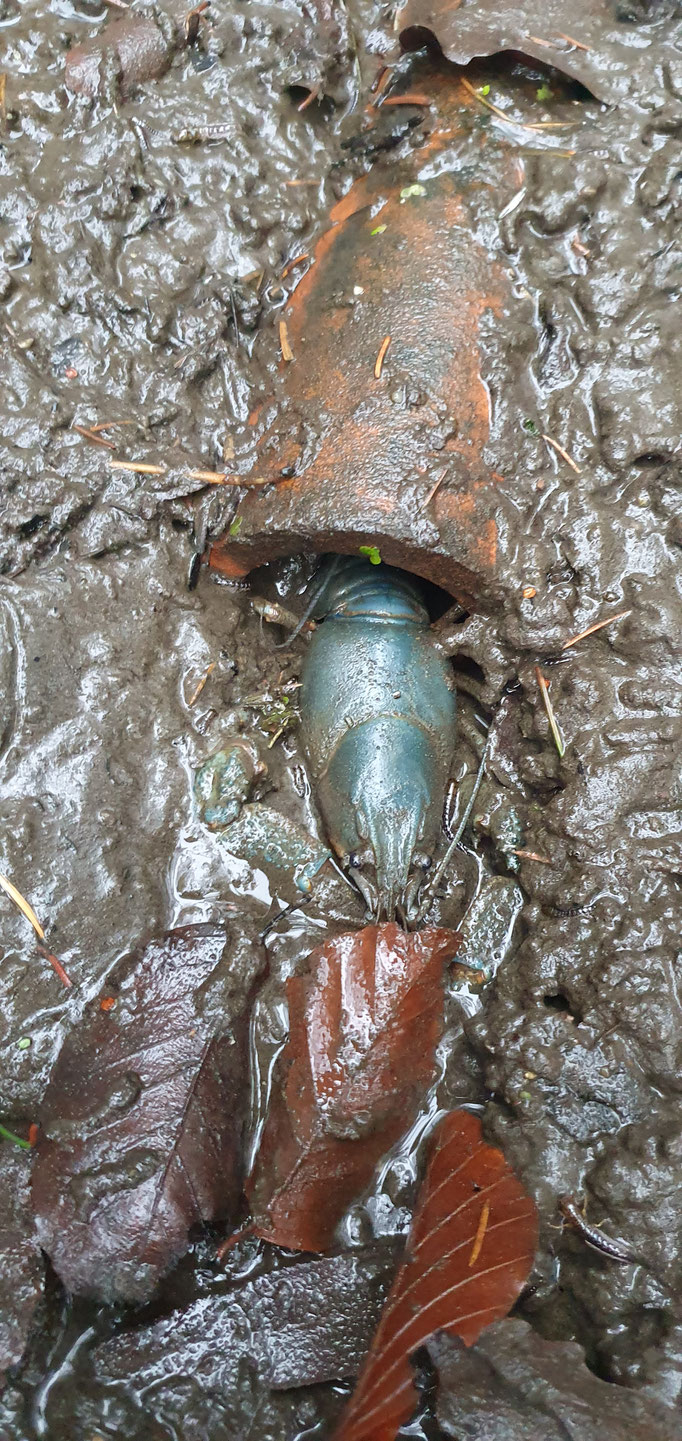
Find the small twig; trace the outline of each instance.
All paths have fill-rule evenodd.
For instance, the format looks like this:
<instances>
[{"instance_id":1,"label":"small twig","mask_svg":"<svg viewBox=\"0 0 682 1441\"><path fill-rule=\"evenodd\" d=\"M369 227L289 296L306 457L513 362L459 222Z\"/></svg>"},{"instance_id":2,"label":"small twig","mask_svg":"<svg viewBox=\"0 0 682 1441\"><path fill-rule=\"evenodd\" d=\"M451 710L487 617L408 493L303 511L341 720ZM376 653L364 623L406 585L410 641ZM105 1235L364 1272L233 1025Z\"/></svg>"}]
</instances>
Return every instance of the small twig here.
<instances>
[{"instance_id":1,"label":"small twig","mask_svg":"<svg viewBox=\"0 0 682 1441\"><path fill-rule=\"evenodd\" d=\"M575 122L528 122L515 119L479 93L471 83L463 77L460 77L460 84L481 104L488 109L506 124L513 125L530 130L549 128L563 128Z\"/></svg>"},{"instance_id":2,"label":"small twig","mask_svg":"<svg viewBox=\"0 0 682 1441\"><path fill-rule=\"evenodd\" d=\"M92 443L99 446L115 451L116 447L114 443L103 438L91 429L74 423L71 428Z\"/></svg>"},{"instance_id":3,"label":"small twig","mask_svg":"<svg viewBox=\"0 0 682 1441\"><path fill-rule=\"evenodd\" d=\"M305 252L298 255L287 263L281 273L281 280L285 279L293 269L304 262L309 259L309 254Z\"/></svg>"},{"instance_id":4,"label":"small twig","mask_svg":"<svg viewBox=\"0 0 682 1441\"><path fill-rule=\"evenodd\" d=\"M632 610L627 609L609 618L596 623L588 627L565 642L562 646L562 651L566 650L588 636L617 621L630 615Z\"/></svg>"},{"instance_id":5,"label":"small twig","mask_svg":"<svg viewBox=\"0 0 682 1441\"><path fill-rule=\"evenodd\" d=\"M574 471L577 474L581 474L581 469L563 447L552 437L546 433L542 433L542 437L566 462Z\"/></svg>"},{"instance_id":6,"label":"small twig","mask_svg":"<svg viewBox=\"0 0 682 1441\"><path fill-rule=\"evenodd\" d=\"M555 716L549 693L548 684L539 667L535 666L535 672L552 735L560 758L565 755L565 744Z\"/></svg>"},{"instance_id":7,"label":"small twig","mask_svg":"<svg viewBox=\"0 0 682 1441\"><path fill-rule=\"evenodd\" d=\"M402 106L429 107L434 103L432 98L424 94L413 92L407 92L403 94L395 96L388 96L376 102L376 108Z\"/></svg>"},{"instance_id":8,"label":"small twig","mask_svg":"<svg viewBox=\"0 0 682 1441\"><path fill-rule=\"evenodd\" d=\"M161 475L166 473L168 469L166 465L157 465L148 463L113 460L110 463L112 469L122 470L153 475Z\"/></svg>"},{"instance_id":9,"label":"small twig","mask_svg":"<svg viewBox=\"0 0 682 1441\"><path fill-rule=\"evenodd\" d=\"M188 471L189 478L201 481L207 484L239 484L239 478L235 477L229 477L226 472L216 472L200 469Z\"/></svg>"},{"instance_id":10,"label":"small twig","mask_svg":"<svg viewBox=\"0 0 682 1441\"><path fill-rule=\"evenodd\" d=\"M440 473L430 491L425 499L421 508L425 510L430 503L434 498L443 482L447 474L447 467L444 467Z\"/></svg>"},{"instance_id":11,"label":"small twig","mask_svg":"<svg viewBox=\"0 0 682 1441\"><path fill-rule=\"evenodd\" d=\"M532 851L520 848L514 848L511 853L520 858L550 866L553 864L551 860Z\"/></svg>"},{"instance_id":12,"label":"small twig","mask_svg":"<svg viewBox=\"0 0 682 1441\"><path fill-rule=\"evenodd\" d=\"M576 48L587 53L590 53L590 47L570 36L561 32L558 32L558 38L562 39Z\"/></svg>"},{"instance_id":13,"label":"small twig","mask_svg":"<svg viewBox=\"0 0 682 1441\"><path fill-rule=\"evenodd\" d=\"M285 181L285 186L291 188L305 186L318 185L320 180L312 178L310 179L296 178L294 179L289 179Z\"/></svg>"},{"instance_id":14,"label":"small twig","mask_svg":"<svg viewBox=\"0 0 682 1441\"><path fill-rule=\"evenodd\" d=\"M577 254L584 258L591 258L591 253L589 248L582 243L577 235L574 235L571 240L571 247Z\"/></svg>"},{"instance_id":15,"label":"small twig","mask_svg":"<svg viewBox=\"0 0 682 1441\"><path fill-rule=\"evenodd\" d=\"M472 1268L475 1264L480 1254L487 1228L490 1212L490 1206L488 1202L484 1202L482 1209L478 1227L469 1259L467 1267Z\"/></svg>"},{"instance_id":16,"label":"small twig","mask_svg":"<svg viewBox=\"0 0 682 1441\"><path fill-rule=\"evenodd\" d=\"M384 339L380 347L374 366L374 375L377 380L381 378L384 360L391 343L391 336L387 335Z\"/></svg>"},{"instance_id":17,"label":"small twig","mask_svg":"<svg viewBox=\"0 0 682 1441\"><path fill-rule=\"evenodd\" d=\"M93 434L119 426L129 426L137 424L134 420L117 420L119 421L103 422L97 423L89 428Z\"/></svg>"},{"instance_id":18,"label":"small twig","mask_svg":"<svg viewBox=\"0 0 682 1441\"><path fill-rule=\"evenodd\" d=\"M279 323L279 333L281 353L283 361L288 363L294 361L294 355L289 341L287 324L283 319Z\"/></svg>"},{"instance_id":19,"label":"small twig","mask_svg":"<svg viewBox=\"0 0 682 1441\"><path fill-rule=\"evenodd\" d=\"M38 938L38 951L49 962L64 985L70 987L72 983L60 962L44 945L45 933L31 905L7 877L0 873L0 886L32 926Z\"/></svg>"},{"instance_id":20,"label":"small twig","mask_svg":"<svg viewBox=\"0 0 682 1441\"><path fill-rule=\"evenodd\" d=\"M308 95L297 107L298 113L303 113L313 102L319 98L320 91L319 87L312 88Z\"/></svg>"},{"instance_id":21,"label":"small twig","mask_svg":"<svg viewBox=\"0 0 682 1441\"><path fill-rule=\"evenodd\" d=\"M65 986L71 988L72 982L58 958L44 946L39 942L37 948L38 952L46 959L53 969L59 979Z\"/></svg>"},{"instance_id":22,"label":"small twig","mask_svg":"<svg viewBox=\"0 0 682 1441\"><path fill-rule=\"evenodd\" d=\"M188 707L192 707L202 692L209 678L218 663L214 661L210 663L205 672L197 684L191 696L187 702Z\"/></svg>"}]
</instances>

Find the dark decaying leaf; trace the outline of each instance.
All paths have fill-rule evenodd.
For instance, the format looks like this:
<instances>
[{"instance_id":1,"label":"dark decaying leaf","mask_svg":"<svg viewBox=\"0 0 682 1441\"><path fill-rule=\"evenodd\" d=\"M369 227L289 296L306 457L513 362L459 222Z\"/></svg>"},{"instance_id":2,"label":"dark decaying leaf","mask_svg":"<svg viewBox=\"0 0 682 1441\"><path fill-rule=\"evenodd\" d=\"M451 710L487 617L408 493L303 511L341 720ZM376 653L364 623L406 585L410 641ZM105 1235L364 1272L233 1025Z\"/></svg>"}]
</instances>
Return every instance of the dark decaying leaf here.
<instances>
[{"instance_id":1,"label":"dark decaying leaf","mask_svg":"<svg viewBox=\"0 0 682 1441\"><path fill-rule=\"evenodd\" d=\"M622 28L615 24L612 0L572 0L568 7L565 0L514 0L511 4L497 0L476 0L475 4L460 7L461 0L409 0L400 13L400 41L406 49L422 48L426 31L434 36L446 57L458 64L468 64L471 60L507 51L521 52L581 83L600 100L615 101L626 91L629 77L638 63L627 35L622 37Z\"/></svg>"},{"instance_id":2,"label":"dark decaying leaf","mask_svg":"<svg viewBox=\"0 0 682 1441\"><path fill-rule=\"evenodd\" d=\"M239 932L208 924L175 930L148 943L121 962L62 1049L45 1096L40 1118L42 1128L33 1180L33 1197L41 1242L68 1290L107 1300L146 1300L160 1277L185 1250L191 1226L218 1218L232 1220L241 1190L241 1146L247 1075L246 1051L248 1004L253 984L262 964L260 955Z\"/></svg>"},{"instance_id":3,"label":"dark decaying leaf","mask_svg":"<svg viewBox=\"0 0 682 1441\"><path fill-rule=\"evenodd\" d=\"M294 1250L321 1251L330 1246L336 1225L347 1208L365 1189L380 1158L410 1126L433 1075L435 1049L443 1029L443 978L445 963L454 956L460 939L456 933L432 927L408 936L396 924L391 923L341 935L327 942L310 956L308 974L288 980L289 1040L277 1066L270 1108L258 1156L247 1187L256 1234Z\"/></svg>"},{"instance_id":4,"label":"dark decaying leaf","mask_svg":"<svg viewBox=\"0 0 682 1441\"><path fill-rule=\"evenodd\" d=\"M366 1355L393 1272L393 1254L376 1252L299 1262L256 1278L227 1294L206 1297L144 1329L121 1334L99 1347L93 1357L98 1380L121 1380L138 1393L155 1384L172 1385L190 1376L205 1393L215 1392L226 1398L237 1388L246 1363L251 1363L262 1382L274 1389L295 1388L356 1375Z\"/></svg>"},{"instance_id":5,"label":"dark decaying leaf","mask_svg":"<svg viewBox=\"0 0 682 1441\"><path fill-rule=\"evenodd\" d=\"M0 1144L0 1386L7 1369L21 1360L29 1334L34 1313L43 1290L43 1266L30 1203L30 1161L26 1153L17 1153L7 1141Z\"/></svg>"},{"instance_id":6,"label":"dark decaying leaf","mask_svg":"<svg viewBox=\"0 0 682 1441\"><path fill-rule=\"evenodd\" d=\"M510 1320L494 1323L470 1350L456 1338L441 1335L429 1341L428 1350L437 1374L436 1416L443 1435L456 1441L506 1441L678 1441L681 1429L679 1412L651 1396L600 1380L586 1367L582 1349L574 1342L551 1342L539 1336L522 1320Z\"/></svg>"},{"instance_id":7,"label":"dark decaying leaf","mask_svg":"<svg viewBox=\"0 0 682 1441\"><path fill-rule=\"evenodd\" d=\"M406 1257L397 1274L360 1380L334 1441L391 1441L417 1404L409 1358L438 1330L459 1336L467 1347L475 1343L486 1325L507 1315L528 1278L537 1245L537 1211L499 1149L484 1142L479 1118L462 1110L449 1114L438 1127L407 1245Z\"/></svg>"}]
</instances>

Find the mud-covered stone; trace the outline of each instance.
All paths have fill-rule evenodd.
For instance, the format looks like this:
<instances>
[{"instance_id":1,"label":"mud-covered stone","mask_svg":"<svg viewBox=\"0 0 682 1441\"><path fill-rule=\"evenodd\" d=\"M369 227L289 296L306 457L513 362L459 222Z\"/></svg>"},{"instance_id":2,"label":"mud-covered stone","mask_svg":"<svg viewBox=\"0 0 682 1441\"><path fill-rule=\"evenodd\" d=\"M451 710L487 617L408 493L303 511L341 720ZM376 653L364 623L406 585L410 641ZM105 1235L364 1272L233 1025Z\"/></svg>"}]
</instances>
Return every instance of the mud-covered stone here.
<instances>
[{"instance_id":1,"label":"mud-covered stone","mask_svg":"<svg viewBox=\"0 0 682 1441\"><path fill-rule=\"evenodd\" d=\"M43 1290L43 1264L30 1201L30 1160L24 1152L19 1155L8 1140L0 1142L0 1390L4 1383L6 1371L21 1360Z\"/></svg>"},{"instance_id":2,"label":"mud-covered stone","mask_svg":"<svg viewBox=\"0 0 682 1441\"><path fill-rule=\"evenodd\" d=\"M459 1441L464 1434L473 1441L593 1441L637 1441L674 1441L679 1434L679 1416L673 1408L657 1400L605 1383L588 1370L580 1348L574 1343L556 1343L539 1338L523 1321L500 1321L489 1327L475 1346L467 1349L457 1339L441 1336L429 1343L428 1350L437 1374L436 1415L444 1434Z\"/></svg>"}]
</instances>

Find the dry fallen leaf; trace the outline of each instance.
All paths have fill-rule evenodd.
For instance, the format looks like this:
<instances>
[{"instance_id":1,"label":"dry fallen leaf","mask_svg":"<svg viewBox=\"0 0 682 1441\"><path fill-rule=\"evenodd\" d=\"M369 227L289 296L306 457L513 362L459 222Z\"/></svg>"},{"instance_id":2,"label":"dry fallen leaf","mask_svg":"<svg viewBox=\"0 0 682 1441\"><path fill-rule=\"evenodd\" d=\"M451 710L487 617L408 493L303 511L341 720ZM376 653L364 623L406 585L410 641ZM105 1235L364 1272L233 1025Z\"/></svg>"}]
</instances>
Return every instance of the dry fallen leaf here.
<instances>
[{"instance_id":1,"label":"dry fallen leaf","mask_svg":"<svg viewBox=\"0 0 682 1441\"><path fill-rule=\"evenodd\" d=\"M445 1117L436 1134L407 1245L406 1256L393 1284L365 1367L334 1441L393 1441L398 1430L414 1410L416 1402L410 1358L436 1331L458 1336L468 1346L474 1344L486 1326L507 1315L526 1282L537 1246L537 1211L499 1149L484 1142L479 1118L465 1111L457 1111Z\"/></svg>"},{"instance_id":2,"label":"dry fallen leaf","mask_svg":"<svg viewBox=\"0 0 682 1441\"><path fill-rule=\"evenodd\" d=\"M407 936L394 922L335 937L313 953L308 974L288 981L290 1036L275 1073L272 1100L255 1166L247 1185L256 1234L294 1250L322 1251L330 1245L342 1214L367 1186L379 1159L411 1125L433 1076L435 1050L443 1028L443 977L446 964L455 954L460 939L456 933L431 927Z\"/></svg>"}]
</instances>

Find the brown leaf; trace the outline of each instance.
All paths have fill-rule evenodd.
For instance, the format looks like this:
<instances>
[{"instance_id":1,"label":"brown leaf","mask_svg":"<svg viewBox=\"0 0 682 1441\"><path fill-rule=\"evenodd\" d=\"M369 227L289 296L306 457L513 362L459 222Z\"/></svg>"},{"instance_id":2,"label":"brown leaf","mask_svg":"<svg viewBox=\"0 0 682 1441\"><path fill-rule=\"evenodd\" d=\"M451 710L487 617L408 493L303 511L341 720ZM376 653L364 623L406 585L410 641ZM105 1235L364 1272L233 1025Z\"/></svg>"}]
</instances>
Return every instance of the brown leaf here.
<instances>
[{"instance_id":1,"label":"brown leaf","mask_svg":"<svg viewBox=\"0 0 682 1441\"><path fill-rule=\"evenodd\" d=\"M192 1378L204 1392L227 1398L231 1392L239 1392L248 1367L274 1389L296 1388L357 1375L364 1360L389 1287L394 1264L391 1252L372 1251L313 1260L303 1259L230 1288L229 1292L203 1296L148 1326L118 1334L97 1348L94 1359L98 1380L124 1382L138 1393L153 1387L156 1392Z\"/></svg>"},{"instance_id":2,"label":"brown leaf","mask_svg":"<svg viewBox=\"0 0 682 1441\"><path fill-rule=\"evenodd\" d=\"M42 1129L33 1177L33 1197L41 1243L68 1289L108 1300L147 1300L160 1277L186 1249L191 1225L234 1214L241 1192L241 1144L247 1070L247 1016L251 989L261 964L259 953L237 932L210 925L195 925L158 937L123 960L106 982L106 995L94 997L81 1023L64 1043L45 1096L40 1116Z\"/></svg>"},{"instance_id":3,"label":"brown leaf","mask_svg":"<svg viewBox=\"0 0 682 1441\"><path fill-rule=\"evenodd\" d=\"M437 1132L407 1246L407 1253L388 1298L367 1363L334 1441L393 1441L400 1426L408 1419L416 1403L409 1357L437 1331L459 1336L466 1346L474 1344L486 1326L507 1315L528 1278L537 1243L537 1213L534 1205L507 1164L501 1151L483 1141L479 1118L462 1110L447 1115Z\"/></svg>"},{"instance_id":4,"label":"brown leaf","mask_svg":"<svg viewBox=\"0 0 682 1441\"><path fill-rule=\"evenodd\" d=\"M247 1188L257 1235L295 1250L322 1251L330 1245L340 1216L368 1185L378 1160L411 1125L433 1074L435 1049L443 1028L443 974L446 961L454 956L460 939L456 933L432 927L408 936L394 922L338 936L312 953L309 974L288 980L290 1036L279 1063L263 1139Z\"/></svg>"}]
</instances>

